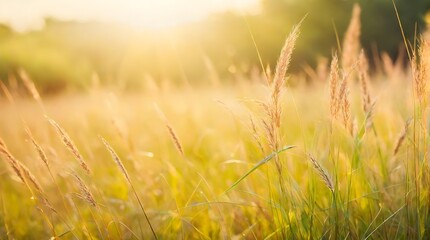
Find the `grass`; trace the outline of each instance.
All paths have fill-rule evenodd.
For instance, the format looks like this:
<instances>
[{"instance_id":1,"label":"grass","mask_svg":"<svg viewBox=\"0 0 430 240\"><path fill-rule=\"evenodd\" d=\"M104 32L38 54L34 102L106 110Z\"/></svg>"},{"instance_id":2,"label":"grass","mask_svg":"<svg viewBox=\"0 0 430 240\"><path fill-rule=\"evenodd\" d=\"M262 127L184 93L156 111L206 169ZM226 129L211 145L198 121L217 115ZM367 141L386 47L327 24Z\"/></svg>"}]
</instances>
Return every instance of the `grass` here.
<instances>
[{"instance_id":1,"label":"grass","mask_svg":"<svg viewBox=\"0 0 430 240\"><path fill-rule=\"evenodd\" d=\"M52 212L35 199L14 173L7 170L5 161L1 179L2 205L4 205L2 235L16 238L53 236L36 208L44 208L58 235L65 233L64 238L100 237L125 238L151 236L150 230L146 224L138 203L133 198L121 171L112 160L98 136L103 135L114 148L134 182L135 189L159 238L215 238L241 236L256 238L285 234L289 237L336 236L331 226L338 226L337 237L353 236L360 238L370 233L374 236L405 237L409 234L417 234L413 222L418 213L414 207L416 198L413 154L414 148L411 129L405 136L405 121L413 113L411 96L406 102L395 93L403 94L405 82L384 80L373 85L373 93L379 100L374 110L373 123L378 135L368 129L357 142L343 126L343 121L331 121L329 107L329 94L327 85L301 86L291 90L282 97L283 110L280 133L281 144L297 146L280 155L285 182L285 193L281 193L275 162L269 161L256 169L238 184L234 183L270 154L262 123L255 120L257 134L253 131L249 119L250 110L256 118L265 116L250 99L264 99L268 90L260 83L205 89L191 89L134 95L102 91L82 96L63 96L45 99L44 105L48 114L60 124L73 140L92 172L89 176L65 146L36 103L28 98L15 98L15 106L2 100L1 135L13 155L28 166L43 187L45 194L58 213ZM179 152L153 107L155 101L170 119L185 154ZM86 183L99 207L95 208L75 195L81 191L69 171L75 171ZM49 176L47 168L27 136L19 116L26 120L34 138L45 152L53 177ZM322 167L333 177L334 194L323 183L308 157L311 152ZM366 118L362 112L359 85L351 88L352 108L360 123ZM262 152L253 134L257 135L266 151ZM356 169L350 168L354 157L359 163ZM32 219L40 219L39 224L32 226ZM113 102L110 111L107 102ZM217 103L221 98L225 105ZM397 142L404 138L400 147ZM234 184L233 189L224 194Z\"/></svg>"},{"instance_id":2,"label":"grass","mask_svg":"<svg viewBox=\"0 0 430 240\"><path fill-rule=\"evenodd\" d=\"M272 79L270 73L264 72L254 80L238 78L237 82L209 87L180 87L158 86L156 90L130 93L104 88L52 97L39 96L37 87L25 73L20 71L31 98L19 92L9 92L6 85L2 86L0 133L1 170L0 175L0 235L2 239L220 239L416 239L429 237L430 215L427 115L427 64L422 56L428 49L421 47L412 65L412 73L407 68L397 74L378 69L369 74L366 57L357 46L360 23L353 19L344 44L350 53L338 59L336 53L326 74L327 81L306 84L300 76L285 77L299 31L297 26L287 39ZM354 18L359 17L359 9L355 8ZM289 86L291 82L297 82L295 88Z\"/></svg>"}]
</instances>

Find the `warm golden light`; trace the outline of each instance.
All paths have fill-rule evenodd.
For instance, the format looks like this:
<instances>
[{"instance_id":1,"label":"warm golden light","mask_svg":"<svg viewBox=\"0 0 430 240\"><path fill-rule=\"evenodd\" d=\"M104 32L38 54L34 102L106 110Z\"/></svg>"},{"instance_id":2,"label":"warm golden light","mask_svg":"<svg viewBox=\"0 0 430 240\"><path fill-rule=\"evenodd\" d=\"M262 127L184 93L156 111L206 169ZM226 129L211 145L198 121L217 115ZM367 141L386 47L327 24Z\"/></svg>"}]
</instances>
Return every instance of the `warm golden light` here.
<instances>
[{"instance_id":1,"label":"warm golden light","mask_svg":"<svg viewBox=\"0 0 430 240\"><path fill-rule=\"evenodd\" d=\"M106 0L101 0L85 1L81 0L71 1L62 0L28 1L4 0L0 2L0 22L8 23L18 30L24 30L43 26L43 19L46 17L53 17L59 19L84 21L91 20L120 23L129 25L139 28L156 28L176 25L187 22L199 20L211 13L229 10L236 10L245 11L251 9L255 9L258 4L258 0L208 0L204 1L196 0L159 0L155 1L147 0L128 0L124 1Z\"/></svg>"},{"instance_id":2,"label":"warm golden light","mask_svg":"<svg viewBox=\"0 0 430 240\"><path fill-rule=\"evenodd\" d=\"M0 0L0 239L351 239L430 239L430 34L430 5L418 0L368 1L360 0Z\"/></svg>"}]
</instances>

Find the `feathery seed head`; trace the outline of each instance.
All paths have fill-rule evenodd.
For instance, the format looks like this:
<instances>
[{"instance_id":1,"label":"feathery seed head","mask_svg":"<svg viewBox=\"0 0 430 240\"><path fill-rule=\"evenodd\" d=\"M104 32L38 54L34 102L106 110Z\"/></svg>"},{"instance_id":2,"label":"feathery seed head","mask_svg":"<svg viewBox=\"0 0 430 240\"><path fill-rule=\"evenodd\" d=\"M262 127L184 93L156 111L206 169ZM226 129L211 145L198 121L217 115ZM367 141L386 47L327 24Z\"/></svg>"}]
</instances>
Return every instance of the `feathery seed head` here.
<instances>
[{"instance_id":1,"label":"feathery seed head","mask_svg":"<svg viewBox=\"0 0 430 240\"><path fill-rule=\"evenodd\" d=\"M321 178L327 187L331 192L334 192L334 185L331 179L326 170L322 168L322 167L317 160L313 157L309 155L309 157L315 169L319 174Z\"/></svg>"},{"instance_id":2,"label":"feathery seed head","mask_svg":"<svg viewBox=\"0 0 430 240\"><path fill-rule=\"evenodd\" d=\"M352 14L350 22L344 37L342 49L342 68L346 71L350 71L353 66L355 62L358 58L358 56L360 49L360 40L361 28L360 19L361 9L359 5L355 4L353 8Z\"/></svg>"},{"instance_id":3,"label":"feathery seed head","mask_svg":"<svg viewBox=\"0 0 430 240\"><path fill-rule=\"evenodd\" d=\"M63 143L67 148L75 157L78 161L83 169L85 170L87 174L91 174L91 171L89 167L82 156L77 148L74 144L69 136L64 129L60 127L58 123L48 117L46 117L49 122L55 129L58 135L61 139Z\"/></svg>"}]
</instances>

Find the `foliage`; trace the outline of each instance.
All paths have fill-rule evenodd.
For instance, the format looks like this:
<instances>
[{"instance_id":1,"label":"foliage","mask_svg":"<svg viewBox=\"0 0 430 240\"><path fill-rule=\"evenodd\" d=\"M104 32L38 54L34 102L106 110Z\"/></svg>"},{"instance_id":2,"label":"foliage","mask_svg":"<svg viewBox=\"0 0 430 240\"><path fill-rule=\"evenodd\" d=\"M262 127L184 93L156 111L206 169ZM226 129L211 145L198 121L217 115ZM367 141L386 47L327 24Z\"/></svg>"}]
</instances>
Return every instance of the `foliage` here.
<instances>
[{"instance_id":1,"label":"foliage","mask_svg":"<svg viewBox=\"0 0 430 240\"><path fill-rule=\"evenodd\" d=\"M261 68L255 44L260 52L264 68L267 64L274 66L285 36L298 21L306 16L302 26L302 36L298 42L291 68L293 72L300 72L309 64L314 67L320 57L329 57L333 51L337 49L336 30L341 40L348 22L353 1L333 0L326 1L316 0L293 1L281 0L263 0L261 13L244 15L236 13L226 13L216 14L203 21L160 30L146 30L138 31L112 24L64 22L48 18L43 29L25 33L16 33L5 27L0 28L0 78L4 81L15 76L19 68L26 69L44 92L56 92L71 87L85 89L91 85L94 73L98 74L98 79L108 84L114 83L129 89L144 88L144 82L149 79L155 79L162 82L168 81L178 83L204 84L215 71L224 82L234 81L237 75L249 76L257 69ZM395 59L403 42L391 0L371 1L361 0L362 12L362 44L370 57L384 50ZM423 30L423 17L429 7L429 2L421 0L400 0L396 2L407 39L413 43L416 23L418 34Z\"/></svg>"}]
</instances>

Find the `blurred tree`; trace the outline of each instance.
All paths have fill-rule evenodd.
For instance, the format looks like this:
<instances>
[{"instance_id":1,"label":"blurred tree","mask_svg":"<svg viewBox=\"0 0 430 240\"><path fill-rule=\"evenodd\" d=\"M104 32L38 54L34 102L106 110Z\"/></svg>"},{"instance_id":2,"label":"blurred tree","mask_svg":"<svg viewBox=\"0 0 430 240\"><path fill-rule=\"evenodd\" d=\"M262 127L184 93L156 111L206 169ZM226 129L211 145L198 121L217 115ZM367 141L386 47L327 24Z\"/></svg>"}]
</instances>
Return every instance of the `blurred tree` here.
<instances>
[{"instance_id":1,"label":"blurred tree","mask_svg":"<svg viewBox=\"0 0 430 240\"><path fill-rule=\"evenodd\" d=\"M385 51L389 53L393 58L398 56L399 47L403 44L403 40L392 1L390 0L359 0L355 1L337 0L262 0L263 16L269 18L273 18L285 22L287 26L291 25L291 21L298 22L303 16L308 15L302 27L302 32L301 39L297 48L296 56L300 56L299 62L306 61L310 63L314 63L315 55L322 55L329 56L330 52L336 47L336 30L341 41L349 21L352 7L355 2L359 3L362 9L361 21L362 25L362 32L361 41L364 48L369 52L372 50ZM395 0L406 37L411 42L413 42L416 27L418 34L424 30L425 26L424 21L424 17L430 8L430 0Z\"/></svg>"},{"instance_id":2,"label":"blurred tree","mask_svg":"<svg viewBox=\"0 0 430 240\"><path fill-rule=\"evenodd\" d=\"M224 81L233 80L245 74L249 74L252 68L260 65L254 41L258 48L264 65L269 64L274 67L285 39L293 26L306 16L291 64L290 71L302 70L307 64L314 65L319 56L329 57L337 47L336 31L341 41L350 20L353 3L357 2L361 5L362 45L370 53L375 50L388 52L393 58L397 57L399 49L403 42L392 0L261 0L261 13L245 15L232 12L215 14L202 21L162 30L151 30L136 32L123 26L91 22L84 23L61 21L51 18L46 20L45 28L24 33L14 33L9 27L0 25L0 80L5 80L10 73L14 73L19 68L25 68L43 90L52 91L61 90L70 85L77 87L87 87L93 72L97 72L102 82L109 83L114 82L131 89L141 85L149 75L158 81L207 83L211 73L216 72L218 77ZM395 0L406 36L413 43L416 25L417 34L424 30L424 15L430 8L430 0ZM213 68L208 70L208 60Z\"/></svg>"}]
</instances>

